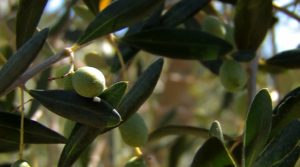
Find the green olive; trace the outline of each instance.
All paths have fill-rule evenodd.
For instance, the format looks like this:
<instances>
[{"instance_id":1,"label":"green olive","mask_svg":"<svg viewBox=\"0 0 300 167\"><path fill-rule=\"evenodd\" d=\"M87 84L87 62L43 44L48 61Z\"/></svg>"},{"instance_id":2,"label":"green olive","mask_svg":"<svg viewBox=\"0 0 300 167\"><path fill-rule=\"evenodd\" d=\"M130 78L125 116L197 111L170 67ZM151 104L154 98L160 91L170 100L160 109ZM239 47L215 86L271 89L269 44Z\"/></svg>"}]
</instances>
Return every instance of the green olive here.
<instances>
[{"instance_id":1,"label":"green olive","mask_svg":"<svg viewBox=\"0 0 300 167\"><path fill-rule=\"evenodd\" d=\"M221 66L219 75L222 84L228 92L235 92L243 89L244 88L247 81L247 75L245 71L239 63L233 60L225 60Z\"/></svg>"},{"instance_id":2,"label":"green olive","mask_svg":"<svg viewBox=\"0 0 300 167\"><path fill-rule=\"evenodd\" d=\"M148 139L148 130L146 125L143 119L139 114L136 113L130 117L127 121L122 124L119 128L123 141L127 144L134 147L139 147L144 146Z\"/></svg>"},{"instance_id":3,"label":"green olive","mask_svg":"<svg viewBox=\"0 0 300 167\"><path fill-rule=\"evenodd\" d=\"M93 97L97 96L101 94L105 88L105 78L102 72L95 68L86 66L87 67L82 67L75 71L74 75L72 77L72 82L74 90L80 95L86 97Z\"/></svg>"},{"instance_id":4,"label":"green olive","mask_svg":"<svg viewBox=\"0 0 300 167\"><path fill-rule=\"evenodd\" d=\"M11 167L31 167L28 162L27 162L24 160L18 160L12 164Z\"/></svg>"},{"instance_id":5,"label":"green olive","mask_svg":"<svg viewBox=\"0 0 300 167\"><path fill-rule=\"evenodd\" d=\"M225 34L226 30L224 25L219 18L218 18L214 16L209 16L205 17L205 18L202 23L202 30L206 32L210 33L218 37L223 38L225 37Z\"/></svg>"},{"instance_id":6,"label":"green olive","mask_svg":"<svg viewBox=\"0 0 300 167\"><path fill-rule=\"evenodd\" d=\"M55 80L57 84L59 87L63 87L66 90L73 90L72 80L72 76L73 74L74 73L68 75L68 76L64 78L60 78ZM60 66L56 71L55 74L56 77L60 77L65 75L65 74L69 72L70 66L71 65L64 65Z\"/></svg>"},{"instance_id":7,"label":"green olive","mask_svg":"<svg viewBox=\"0 0 300 167\"><path fill-rule=\"evenodd\" d=\"M139 157L135 156L130 159L129 160L125 165L125 167L146 167L146 165L145 161L143 157Z\"/></svg>"}]
</instances>

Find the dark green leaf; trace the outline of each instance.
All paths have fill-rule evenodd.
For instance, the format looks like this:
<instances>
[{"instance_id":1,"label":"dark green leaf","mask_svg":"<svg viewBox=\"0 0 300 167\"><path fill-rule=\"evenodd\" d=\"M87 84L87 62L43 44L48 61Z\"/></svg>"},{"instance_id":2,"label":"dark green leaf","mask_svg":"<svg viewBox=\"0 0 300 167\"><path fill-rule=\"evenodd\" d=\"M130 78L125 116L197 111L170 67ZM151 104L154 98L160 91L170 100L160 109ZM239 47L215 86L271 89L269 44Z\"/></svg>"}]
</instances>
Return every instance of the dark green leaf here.
<instances>
[{"instance_id":1,"label":"dark green leaf","mask_svg":"<svg viewBox=\"0 0 300 167\"><path fill-rule=\"evenodd\" d=\"M252 167L253 164L257 157L261 152L265 146L267 141L268 140L271 129L272 113L272 103L271 98L267 90L266 89L262 89L262 90L258 92L253 101L250 108L246 121L246 123L244 135L244 144L243 148L244 154L243 162L245 167Z\"/></svg>"},{"instance_id":2,"label":"dark green leaf","mask_svg":"<svg viewBox=\"0 0 300 167\"><path fill-rule=\"evenodd\" d=\"M25 118L24 121L24 142L27 144L42 144L61 143L65 143L66 139L62 136L56 132L50 129L35 121ZM0 139L3 141L9 142L17 144L19 143L20 136L20 121L21 117L18 115L6 112L0 112Z\"/></svg>"},{"instance_id":3,"label":"dark green leaf","mask_svg":"<svg viewBox=\"0 0 300 167\"><path fill-rule=\"evenodd\" d=\"M41 16L46 5L48 0L40 0L36 1L28 0L20 0L20 4L18 10L17 16L16 31L16 38L17 48L19 48L33 35L35 31Z\"/></svg>"},{"instance_id":4,"label":"dark green leaf","mask_svg":"<svg viewBox=\"0 0 300 167\"><path fill-rule=\"evenodd\" d=\"M129 91L124 97L122 101L120 103L118 107L119 112L120 110L120 114L122 117L123 121L125 121L139 109L141 105L145 102L152 93L157 83L161 73L163 66L163 59L158 59L158 60L151 64L141 75Z\"/></svg>"},{"instance_id":5,"label":"dark green leaf","mask_svg":"<svg viewBox=\"0 0 300 167\"><path fill-rule=\"evenodd\" d=\"M71 91L55 90L29 90L30 95L40 102L40 103L51 111L59 115L71 120L87 125L94 127L101 127L106 126L110 127L119 124L121 120L121 118L117 111L109 104L103 100L97 101L92 98L86 98L81 96L76 93Z\"/></svg>"},{"instance_id":6,"label":"dark green leaf","mask_svg":"<svg viewBox=\"0 0 300 167\"><path fill-rule=\"evenodd\" d=\"M36 34L29 40L20 48L18 50L13 56L11 56L7 63L4 65L0 72L0 82L1 80L0 87L0 94L3 92L26 70L38 54L39 51L42 47L47 37L48 33L48 29L44 29Z\"/></svg>"},{"instance_id":7,"label":"dark green leaf","mask_svg":"<svg viewBox=\"0 0 300 167\"><path fill-rule=\"evenodd\" d=\"M281 160L279 161L281 162L275 163L277 164L271 167L293 167L295 166L298 159L300 155L300 146L296 146L292 151Z\"/></svg>"},{"instance_id":8,"label":"dark green leaf","mask_svg":"<svg viewBox=\"0 0 300 167\"><path fill-rule=\"evenodd\" d=\"M101 2L101 0L83 0L84 2L92 13L95 15L97 15L99 11L99 2Z\"/></svg>"},{"instance_id":9,"label":"dark green leaf","mask_svg":"<svg viewBox=\"0 0 300 167\"><path fill-rule=\"evenodd\" d=\"M150 141L154 141L166 136L173 135L192 135L203 138L208 138L209 136L209 131L208 129L196 127L179 125L170 125L168 126L162 127L157 129L150 134L148 140ZM224 135L224 139L227 140L232 140L232 138L226 135Z\"/></svg>"},{"instance_id":10,"label":"dark green leaf","mask_svg":"<svg viewBox=\"0 0 300 167\"><path fill-rule=\"evenodd\" d=\"M300 132L299 134L300 128L300 122L299 120L295 120L291 122L281 131L279 135L274 138L271 142L264 150L264 151L257 160L254 164L253 167L262 167L273 166L277 165L282 162L286 158L288 154L294 151L298 147L298 143L300 139Z\"/></svg>"},{"instance_id":11,"label":"dark green leaf","mask_svg":"<svg viewBox=\"0 0 300 167\"><path fill-rule=\"evenodd\" d=\"M208 139L197 152L195 156L191 165L191 167L235 167L236 165L228 150L227 149L220 140L214 137Z\"/></svg>"},{"instance_id":12,"label":"dark green leaf","mask_svg":"<svg viewBox=\"0 0 300 167\"><path fill-rule=\"evenodd\" d=\"M11 142L6 142L8 141L2 140L0 138L0 153L2 153L15 152L19 150L19 144Z\"/></svg>"},{"instance_id":13,"label":"dark green leaf","mask_svg":"<svg viewBox=\"0 0 300 167\"><path fill-rule=\"evenodd\" d=\"M285 127L292 121L300 118L300 111L299 113L300 106L300 87L297 88L293 90L284 97L278 104L275 108L273 112L272 129L270 136L270 139L276 135Z\"/></svg>"},{"instance_id":14,"label":"dark green leaf","mask_svg":"<svg viewBox=\"0 0 300 167\"><path fill-rule=\"evenodd\" d=\"M178 25L179 24L192 17L201 9L207 5L210 1L211 0L189 0L185 1L181 1L175 5L163 16L161 21L163 26L173 27Z\"/></svg>"},{"instance_id":15,"label":"dark green leaf","mask_svg":"<svg viewBox=\"0 0 300 167\"><path fill-rule=\"evenodd\" d=\"M237 3L234 21L235 25L235 29L234 34L235 40L238 50L245 51L256 51L265 37L266 34L271 24L272 16L272 0L239 0Z\"/></svg>"},{"instance_id":16,"label":"dark green leaf","mask_svg":"<svg viewBox=\"0 0 300 167\"><path fill-rule=\"evenodd\" d=\"M79 39L77 43L80 45L82 45L102 36L121 29L131 25L141 20L151 13L153 10L163 2L163 0L138 0L140 1L132 0L119 0L114 2L97 15L95 19L91 22L83 34Z\"/></svg>"},{"instance_id":17,"label":"dark green leaf","mask_svg":"<svg viewBox=\"0 0 300 167\"><path fill-rule=\"evenodd\" d=\"M72 165L78 158L81 154L94 140L99 134L103 131L104 127L99 128L95 128L84 125L77 123L73 129L68 141L64 148L59 161L59 167L68 167ZM116 107L121 100L123 96L125 93L127 86L127 82L119 82L106 89L100 96L100 98L103 99L109 103L114 107Z\"/></svg>"},{"instance_id":18,"label":"dark green leaf","mask_svg":"<svg viewBox=\"0 0 300 167\"><path fill-rule=\"evenodd\" d=\"M275 55L275 56L271 58L266 61L267 65L271 65L280 67L290 69L295 69L300 68L300 49L293 49L295 50L291 50L285 51Z\"/></svg>"},{"instance_id":19,"label":"dark green leaf","mask_svg":"<svg viewBox=\"0 0 300 167\"><path fill-rule=\"evenodd\" d=\"M126 36L121 40L124 42L154 54L158 54L164 56L172 58L194 60L211 60L218 59L219 55L223 55L227 53L232 50L232 46L226 41L204 32L200 31L193 30L175 29L167 29L163 28L161 29L157 29L147 30L134 34Z\"/></svg>"}]
</instances>

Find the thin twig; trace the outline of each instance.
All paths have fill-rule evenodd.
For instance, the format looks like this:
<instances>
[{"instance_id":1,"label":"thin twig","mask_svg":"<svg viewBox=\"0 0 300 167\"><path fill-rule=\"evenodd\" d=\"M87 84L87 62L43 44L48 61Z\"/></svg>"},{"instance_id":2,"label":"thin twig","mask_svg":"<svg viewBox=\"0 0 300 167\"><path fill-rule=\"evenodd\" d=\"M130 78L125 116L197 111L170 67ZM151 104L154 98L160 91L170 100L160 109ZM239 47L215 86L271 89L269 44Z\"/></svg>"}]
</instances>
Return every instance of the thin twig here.
<instances>
[{"instance_id":1,"label":"thin twig","mask_svg":"<svg viewBox=\"0 0 300 167\"><path fill-rule=\"evenodd\" d=\"M291 12L285 8L283 8L274 3L273 4L273 8L287 15L292 18L293 18L299 22L300 22L300 16L296 15L295 13Z\"/></svg>"},{"instance_id":2,"label":"thin twig","mask_svg":"<svg viewBox=\"0 0 300 167\"><path fill-rule=\"evenodd\" d=\"M68 57L70 55L71 51L70 49L64 49L64 50L49 58L43 62L29 69L22 75L8 88L2 93L1 92L0 96L2 96L7 94L16 88L21 85L24 85L27 81L40 72L47 69L48 68L53 64L59 61L64 58Z\"/></svg>"},{"instance_id":3,"label":"thin twig","mask_svg":"<svg viewBox=\"0 0 300 167\"><path fill-rule=\"evenodd\" d=\"M23 158L24 142L24 91L22 87L20 87L20 91L21 105L21 111L20 109L21 114L20 129L20 136L19 151L19 159L22 160Z\"/></svg>"}]
</instances>

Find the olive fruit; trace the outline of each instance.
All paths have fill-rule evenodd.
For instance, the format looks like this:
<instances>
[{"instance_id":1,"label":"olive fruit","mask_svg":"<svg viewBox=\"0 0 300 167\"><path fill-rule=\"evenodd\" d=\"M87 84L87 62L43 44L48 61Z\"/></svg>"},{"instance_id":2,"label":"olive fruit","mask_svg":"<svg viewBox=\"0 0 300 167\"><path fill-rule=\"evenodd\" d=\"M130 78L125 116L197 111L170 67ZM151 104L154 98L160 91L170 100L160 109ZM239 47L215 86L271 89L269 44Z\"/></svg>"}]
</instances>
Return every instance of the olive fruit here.
<instances>
[{"instance_id":1,"label":"olive fruit","mask_svg":"<svg viewBox=\"0 0 300 167\"><path fill-rule=\"evenodd\" d=\"M202 30L209 33L221 38L224 38L225 37L225 33L226 31L225 27L219 18L218 18L214 16L206 16L203 21L202 24Z\"/></svg>"},{"instance_id":2,"label":"olive fruit","mask_svg":"<svg viewBox=\"0 0 300 167\"><path fill-rule=\"evenodd\" d=\"M72 77L73 73L72 73L67 76L63 78L60 78L55 80L57 84L59 87L63 87L66 90L73 90L72 81ZM60 77L65 75L65 74L69 72L70 66L71 65L64 65L62 66L61 66L56 70L55 75L56 77Z\"/></svg>"},{"instance_id":3,"label":"olive fruit","mask_svg":"<svg viewBox=\"0 0 300 167\"><path fill-rule=\"evenodd\" d=\"M92 67L84 66L86 67L82 67L75 71L74 75L72 77L72 82L74 90L80 95L86 97L94 97L100 95L100 94L105 88L105 78L102 72L97 69L93 67Z\"/></svg>"},{"instance_id":4,"label":"olive fruit","mask_svg":"<svg viewBox=\"0 0 300 167\"><path fill-rule=\"evenodd\" d=\"M239 63L233 60L225 60L222 65L221 65L219 74L222 85L224 86L227 91L231 92L235 92L242 89L245 85L247 81L247 76L245 71Z\"/></svg>"},{"instance_id":5,"label":"olive fruit","mask_svg":"<svg viewBox=\"0 0 300 167\"><path fill-rule=\"evenodd\" d=\"M146 165L145 161L143 157L139 157L135 156L130 159L129 160L125 165L125 167L146 167Z\"/></svg>"},{"instance_id":6,"label":"olive fruit","mask_svg":"<svg viewBox=\"0 0 300 167\"><path fill-rule=\"evenodd\" d=\"M145 145L148 139L148 130L146 125L143 119L139 114L135 113L125 122L119 127L119 128L123 141L127 144L134 147L139 147Z\"/></svg>"},{"instance_id":7,"label":"olive fruit","mask_svg":"<svg viewBox=\"0 0 300 167\"><path fill-rule=\"evenodd\" d=\"M31 167L28 162L27 162L24 160L18 160L12 164L11 167Z\"/></svg>"}]
</instances>

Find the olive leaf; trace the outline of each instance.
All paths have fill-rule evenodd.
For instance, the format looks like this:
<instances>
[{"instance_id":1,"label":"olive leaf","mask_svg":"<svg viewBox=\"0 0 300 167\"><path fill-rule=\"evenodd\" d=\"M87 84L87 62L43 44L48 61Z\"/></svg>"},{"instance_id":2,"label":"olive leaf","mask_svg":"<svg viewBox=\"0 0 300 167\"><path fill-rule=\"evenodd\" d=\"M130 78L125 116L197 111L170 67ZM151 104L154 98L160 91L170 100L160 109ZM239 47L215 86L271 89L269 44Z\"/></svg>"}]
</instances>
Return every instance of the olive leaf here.
<instances>
[{"instance_id":1,"label":"olive leaf","mask_svg":"<svg viewBox=\"0 0 300 167\"><path fill-rule=\"evenodd\" d=\"M137 48L142 49L151 53L160 55L165 56L171 58L191 60L215 60L221 55L225 54L232 50L232 46L224 40L204 32L195 30L178 29L164 28L156 28L158 29L145 30L138 33L132 34L124 37L121 41L133 46Z\"/></svg>"},{"instance_id":2,"label":"olive leaf","mask_svg":"<svg viewBox=\"0 0 300 167\"><path fill-rule=\"evenodd\" d=\"M42 14L45 7L48 1L49 0L40 0L36 1L28 0L20 0L20 4L18 9L16 27L16 38L17 48L19 48L33 35L35 31Z\"/></svg>"},{"instance_id":3,"label":"olive leaf","mask_svg":"<svg viewBox=\"0 0 300 167\"><path fill-rule=\"evenodd\" d=\"M247 51L256 51L262 42L268 30L271 25L272 17L272 0L263 0L265 1L257 0L239 0L237 2L234 21L235 29L234 33L235 41L238 50Z\"/></svg>"},{"instance_id":4,"label":"olive leaf","mask_svg":"<svg viewBox=\"0 0 300 167\"><path fill-rule=\"evenodd\" d=\"M161 19L161 23L163 27L164 26L173 27L178 25L188 19L194 16L198 11L206 6L211 1L209 0L200 0L202 1L196 0L190 0L186 1L181 1L176 4L169 10L165 13Z\"/></svg>"},{"instance_id":5,"label":"olive leaf","mask_svg":"<svg viewBox=\"0 0 300 167\"><path fill-rule=\"evenodd\" d=\"M48 33L48 29L45 29L37 33L30 39L20 48L17 51L14 55L12 55L5 65L3 67L0 72L0 81L1 79L0 88L0 94L4 92L21 74L25 71L36 57L38 53L42 47L47 37Z\"/></svg>"},{"instance_id":6,"label":"olive leaf","mask_svg":"<svg viewBox=\"0 0 300 167\"><path fill-rule=\"evenodd\" d=\"M101 133L105 127L96 128L85 125L78 123L77 123L73 129L69 138L61 154L58 165L60 167L68 167L72 165L78 158L81 154L94 140ZM100 98L103 99L109 103L114 107L118 105L122 98L125 93L127 86L127 82L119 82L114 84L101 93Z\"/></svg>"},{"instance_id":7,"label":"olive leaf","mask_svg":"<svg viewBox=\"0 0 300 167\"><path fill-rule=\"evenodd\" d=\"M207 140L199 149L194 157L191 167L200 167L198 166L205 167L235 167L237 166L234 160L225 146L218 138L212 137Z\"/></svg>"},{"instance_id":8,"label":"olive leaf","mask_svg":"<svg viewBox=\"0 0 300 167\"><path fill-rule=\"evenodd\" d=\"M300 132L299 134L300 126L300 122L299 120L295 120L291 122L281 131L281 133L274 138L267 146L264 150L263 152L258 158L253 165L253 167L258 167L275 166L281 163L289 156L293 155L292 152L294 152L299 146Z\"/></svg>"},{"instance_id":9,"label":"olive leaf","mask_svg":"<svg viewBox=\"0 0 300 167\"><path fill-rule=\"evenodd\" d=\"M266 60L266 64L269 65L280 67L288 69L296 69L300 68L300 49L292 49L294 50L289 50L281 52L270 58Z\"/></svg>"},{"instance_id":10,"label":"olive leaf","mask_svg":"<svg viewBox=\"0 0 300 167\"><path fill-rule=\"evenodd\" d=\"M299 108L300 106L300 87L298 87L288 93L278 104L273 110L272 127L271 133L269 139L271 139L275 136L279 134L280 131L285 127L292 121L300 118Z\"/></svg>"},{"instance_id":11,"label":"olive leaf","mask_svg":"<svg viewBox=\"0 0 300 167\"><path fill-rule=\"evenodd\" d=\"M66 139L61 135L54 131L35 121L25 118L24 121L24 143L29 144L44 144L61 143L65 143ZM20 139L20 122L21 117L18 115L2 111L1 113L0 111L0 140L5 142L7 143L11 143L11 145L16 144L18 144Z\"/></svg>"},{"instance_id":12,"label":"olive leaf","mask_svg":"<svg viewBox=\"0 0 300 167\"><path fill-rule=\"evenodd\" d=\"M164 1L162 0L140 0L138 1L134 0L119 0L114 2L97 15L96 17L88 26L77 42L80 45L87 43L99 37L103 36L131 25L143 19L148 15L158 6Z\"/></svg>"},{"instance_id":13,"label":"olive leaf","mask_svg":"<svg viewBox=\"0 0 300 167\"><path fill-rule=\"evenodd\" d=\"M117 111L109 104L105 101L100 99L99 101L95 100L92 98L86 98L81 96L76 93L71 91L57 90L29 90L29 94L37 100L44 106L51 111L59 115L74 121L87 125L97 128L97 127L110 126L108 127L114 126L120 123L121 118Z\"/></svg>"},{"instance_id":14,"label":"olive leaf","mask_svg":"<svg viewBox=\"0 0 300 167\"><path fill-rule=\"evenodd\" d=\"M247 116L245 130L244 134L243 151L243 162L245 167L252 167L254 162L263 149L269 137L269 135L271 131L272 113L272 103L271 98L267 90L263 89L258 92L253 101L250 107L250 109Z\"/></svg>"}]
</instances>

